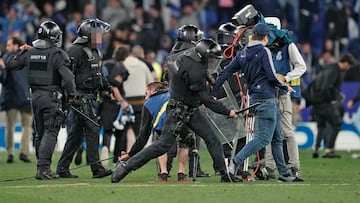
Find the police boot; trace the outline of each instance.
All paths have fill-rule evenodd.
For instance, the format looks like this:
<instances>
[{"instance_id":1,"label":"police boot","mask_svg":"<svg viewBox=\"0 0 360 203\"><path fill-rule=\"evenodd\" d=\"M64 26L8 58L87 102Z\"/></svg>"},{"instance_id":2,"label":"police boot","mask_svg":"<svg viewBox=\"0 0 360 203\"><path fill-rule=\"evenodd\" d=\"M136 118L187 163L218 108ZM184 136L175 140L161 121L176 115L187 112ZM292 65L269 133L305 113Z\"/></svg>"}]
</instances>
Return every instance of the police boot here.
<instances>
[{"instance_id":1,"label":"police boot","mask_svg":"<svg viewBox=\"0 0 360 203\"><path fill-rule=\"evenodd\" d=\"M237 178L236 176L231 173L226 173L222 175L221 178L220 182L230 182L237 183L242 182L242 179Z\"/></svg>"},{"instance_id":2,"label":"police boot","mask_svg":"<svg viewBox=\"0 0 360 203\"><path fill-rule=\"evenodd\" d=\"M121 181L122 179L126 177L126 176L131 170L127 168L127 162L123 162L119 164L118 164L115 169L115 170L112 175L111 180L112 183L117 183Z\"/></svg>"},{"instance_id":3,"label":"police boot","mask_svg":"<svg viewBox=\"0 0 360 203\"><path fill-rule=\"evenodd\" d=\"M21 160L26 163L31 163L31 161L26 154L22 153L20 153L19 158Z\"/></svg>"},{"instance_id":4,"label":"police boot","mask_svg":"<svg viewBox=\"0 0 360 203\"><path fill-rule=\"evenodd\" d=\"M39 180L52 180L60 178L58 177L60 176L54 173L49 169L42 169L44 170L38 169L35 178Z\"/></svg>"},{"instance_id":5,"label":"police boot","mask_svg":"<svg viewBox=\"0 0 360 203\"><path fill-rule=\"evenodd\" d=\"M97 171L93 172L93 174L92 178L102 178L108 176L112 174L112 170L110 170L103 168L98 169Z\"/></svg>"}]
</instances>

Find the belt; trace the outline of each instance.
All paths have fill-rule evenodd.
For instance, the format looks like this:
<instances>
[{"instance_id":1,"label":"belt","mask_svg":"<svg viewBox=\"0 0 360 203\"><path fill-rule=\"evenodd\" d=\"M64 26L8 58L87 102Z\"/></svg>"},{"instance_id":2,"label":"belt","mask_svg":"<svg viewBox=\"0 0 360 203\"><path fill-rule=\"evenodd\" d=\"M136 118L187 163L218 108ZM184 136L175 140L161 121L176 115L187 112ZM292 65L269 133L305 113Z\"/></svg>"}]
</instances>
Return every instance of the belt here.
<instances>
[{"instance_id":1,"label":"belt","mask_svg":"<svg viewBox=\"0 0 360 203\"><path fill-rule=\"evenodd\" d=\"M85 99L92 100L96 99L96 96L92 94L79 94L77 97L80 99Z\"/></svg>"},{"instance_id":2,"label":"belt","mask_svg":"<svg viewBox=\"0 0 360 203\"><path fill-rule=\"evenodd\" d=\"M145 102L145 100L134 100L132 101L127 101L129 104L134 105L143 105Z\"/></svg>"}]
</instances>

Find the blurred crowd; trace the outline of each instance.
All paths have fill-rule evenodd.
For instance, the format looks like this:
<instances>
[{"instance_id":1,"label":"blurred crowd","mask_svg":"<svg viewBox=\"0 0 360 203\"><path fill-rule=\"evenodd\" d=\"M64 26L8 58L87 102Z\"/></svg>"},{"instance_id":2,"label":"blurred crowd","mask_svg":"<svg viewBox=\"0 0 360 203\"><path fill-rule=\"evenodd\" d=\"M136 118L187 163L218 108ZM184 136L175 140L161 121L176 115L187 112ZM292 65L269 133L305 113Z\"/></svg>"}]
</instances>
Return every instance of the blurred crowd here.
<instances>
[{"instance_id":1,"label":"blurred crowd","mask_svg":"<svg viewBox=\"0 0 360 203\"><path fill-rule=\"evenodd\" d=\"M0 4L0 51L4 53L7 38L12 35L19 36L29 44L36 38L36 31L40 23L46 20L54 20L64 31L63 43L64 49L68 48L77 35L76 30L82 19L91 18L98 18L110 23L112 27L112 32L105 36L106 43L102 48L106 60L111 58L114 48L120 44L139 45L144 49L145 56L150 63L156 62L157 66L162 66L166 56L175 41L178 27L185 24L193 24L200 27L204 32L206 37L215 38L217 29L222 24L228 22L234 14L246 5L251 4L265 16L276 16L280 18L282 23L282 28L286 28L293 32L295 41L304 53L308 68L308 73L315 72L319 64L335 60L343 52L349 52L360 59L359 43L360 5L360 0L301 0L296 1L284 0L244 0L240 1L230 0L104 0L80 0L76 1L66 0L3 0Z\"/></svg>"}]
</instances>

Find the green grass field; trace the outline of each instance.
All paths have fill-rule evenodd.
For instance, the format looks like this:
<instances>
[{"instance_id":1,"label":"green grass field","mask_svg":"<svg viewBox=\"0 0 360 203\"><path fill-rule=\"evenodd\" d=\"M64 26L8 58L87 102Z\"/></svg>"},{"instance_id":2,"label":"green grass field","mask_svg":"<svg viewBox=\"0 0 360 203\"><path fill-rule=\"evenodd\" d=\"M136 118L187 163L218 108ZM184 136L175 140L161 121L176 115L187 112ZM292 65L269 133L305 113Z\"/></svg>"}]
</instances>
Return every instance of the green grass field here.
<instances>
[{"instance_id":1,"label":"green grass field","mask_svg":"<svg viewBox=\"0 0 360 203\"><path fill-rule=\"evenodd\" d=\"M156 164L152 161L142 168L129 174L121 183L112 184L109 177L101 179L92 179L90 170L88 166L74 170L71 173L79 175L80 179L60 179L52 181L39 181L34 178L36 169L35 160L30 164L26 164L18 160L18 153L14 164L6 164L6 152L0 152L0 203L18 203L22 202L35 203L50 202L54 203L61 202L91 203L132 202L156 203L165 202L197 203L204 202L224 203L247 202L317 202L322 203L341 202L345 203L352 202L360 202L360 159L352 159L349 152L340 152L342 159L311 159L311 151L303 150L300 153L302 164L302 176L306 182L288 183L282 183L275 180L267 181L253 181L236 184L230 183L219 183L220 177L213 175L209 178L198 178L196 182L190 180L185 183L177 183L176 171L172 171L172 176L167 184L157 183ZM212 162L206 150L201 150L201 165L204 170L213 174ZM59 157L59 153L55 153L53 167L54 171ZM24 180L6 181L6 180L25 178ZM114 168L110 164L107 168ZM31 159L36 160L32 154ZM78 167L72 164L73 168Z\"/></svg>"}]
</instances>

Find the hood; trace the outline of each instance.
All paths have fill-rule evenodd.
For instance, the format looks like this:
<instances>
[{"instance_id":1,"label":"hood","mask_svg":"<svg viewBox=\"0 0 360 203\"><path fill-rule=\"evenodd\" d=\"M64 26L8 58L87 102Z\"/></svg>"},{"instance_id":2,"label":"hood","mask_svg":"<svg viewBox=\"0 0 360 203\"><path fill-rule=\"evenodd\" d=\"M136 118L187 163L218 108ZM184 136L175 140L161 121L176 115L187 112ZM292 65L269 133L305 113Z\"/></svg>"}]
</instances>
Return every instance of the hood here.
<instances>
[{"instance_id":1,"label":"hood","mask_svg":"<svg viewBox=\"0 0 360 203\"><path fill-rule=\"evenodd\" d=\"M50 48L55 46L50 42L46 40L40 39L38 39L32 42L33 47L41 49L45 49Z\"/></svg>"},{"instance_id":2,"label":"hood","mask_svg":"<svg viewBox=\"0 0 360 203\"><path fill-rule=\"evenodd\" d=\"M264 46L261 42L257 42L255 41L253 42L249 42L249 43L245 50L244 48L243 57L244 57L248 60L250 60L254 58L256 54L257 54L261 51L262 51Z\"/></svg>"}]
</instances>

